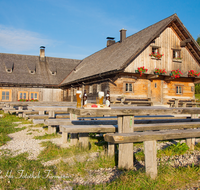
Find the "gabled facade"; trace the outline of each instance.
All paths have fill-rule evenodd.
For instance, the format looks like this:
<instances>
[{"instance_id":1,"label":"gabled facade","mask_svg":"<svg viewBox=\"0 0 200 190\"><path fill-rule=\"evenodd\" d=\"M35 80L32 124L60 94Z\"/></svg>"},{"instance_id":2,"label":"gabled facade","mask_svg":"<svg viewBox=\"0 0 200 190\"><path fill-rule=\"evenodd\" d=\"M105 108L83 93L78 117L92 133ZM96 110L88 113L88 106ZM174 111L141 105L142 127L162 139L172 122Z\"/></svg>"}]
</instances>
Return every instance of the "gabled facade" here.
<instances>
[{"instance_id":1,"label":"gabled facade","mask_svg":"<svg viewBox=\"0 0 200 190\"><path fill-rule=\"evenodd\" d=\"M188 75L188 70L195 70L200 73L200 47L196 42L182 23L176 14L175 14L131 36L126 37L126 30L122 29L120 32L120 42L107 41L109 46L99 51L81 61L76 67L63 81L60 85L65 90L67 95L66 99L71 100L74 96L77 89L86 89L90 100L91 99L95 100L98 91L110 91L110 95L112 99L116 99L122 96L124 96L129 99L140 98L151 98L153 102L160 104L166 104L167 101L172 98L178 98L187 99L194 98L194 83L198 82L198 78L190 77ZM171 71L179 69L183 75L179 78L175 78L170 75ZM149 70L141 76L137 73L138 67L143 67ZM165 69L166 73L163 75L154 74L155 68ZM160 59L152 56L152 52L161 54Z\"/></svg>"}]
</instances>

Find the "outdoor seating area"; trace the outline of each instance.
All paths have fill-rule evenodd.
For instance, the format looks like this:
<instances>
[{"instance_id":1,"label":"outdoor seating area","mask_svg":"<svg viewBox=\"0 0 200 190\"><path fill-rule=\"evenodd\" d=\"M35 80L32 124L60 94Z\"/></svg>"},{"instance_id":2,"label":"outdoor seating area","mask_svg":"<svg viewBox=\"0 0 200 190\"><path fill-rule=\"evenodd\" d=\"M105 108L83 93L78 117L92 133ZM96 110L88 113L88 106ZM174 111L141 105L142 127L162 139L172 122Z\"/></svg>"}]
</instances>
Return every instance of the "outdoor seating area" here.
<instances>
[{"instance_id":1,"label":"outdoor seating area","mask_svg":"<svg viewBox=\"0 0 200 190\"><path fill-rule=\"evenodd\" d=\"M170 107L198 107L200 104L200 102L196 101L199 99L182 99L174 98L170 100L166 103L170 105Z\"/></svg>"},{"instance_id":2,"label":"outdoor seating area","mask_svg":"<svg viewBox=\"0 0 200 190\"><path fill-rule=\"evenodd\" d=\"M193 150L195 143L195 138L200 136L200 121L199 116L200 112L200 108L188 108L184 107L178 108L170 108L154 106L142 106L138 107L127 105L121 106L114 105L112 104L111 109L99 108L91 108L87 109L83 108L76 108L76 106L59 106L41 105L34 106L30 105L24 106L14 104L17 108L5 106L5 110L12 114L15 113L21 117L26 113L26 118L43 120L44 125L48 126L48 133L52 134L57 132L62 133L62 144L78 145L84 148L89 148L89 133L95 133L104 134L104 139L108 144L108 149L107 153L109 157L115 156L115 144L119 144L118 167L125 169L132 169L134 164L133 159L133 142L144 142L145 154L145 166L147 175L150 175L152 179L155 179L157 175L156 146L156 141L178 139L185 139L188 146ZM66 117L59 119L55 116L57 112L63 113ZM70 135L70 142L69 139L69 133Z\"/></svg>"}]
</instances>

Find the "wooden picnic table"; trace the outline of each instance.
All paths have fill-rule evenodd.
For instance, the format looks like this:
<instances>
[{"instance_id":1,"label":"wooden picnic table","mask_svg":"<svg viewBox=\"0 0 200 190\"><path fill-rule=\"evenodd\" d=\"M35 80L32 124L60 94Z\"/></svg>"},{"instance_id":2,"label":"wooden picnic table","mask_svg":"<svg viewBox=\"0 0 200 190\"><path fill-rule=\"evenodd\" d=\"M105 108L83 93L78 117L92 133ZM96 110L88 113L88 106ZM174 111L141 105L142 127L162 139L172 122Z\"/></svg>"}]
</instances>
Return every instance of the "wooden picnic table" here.
<instances>
[{"instance_id":1,"label":"wooden picnic table","mask_svg":"<svg viewBox=\"0 0 200 190\"><path fill-rule=\"evenodd\" d=\"M108 115L113 116L117 116L118 128L118 133L130 133L134 132L134 116L147 115L164 115L185 114L200 114L200 108L188 108L184 107L178 108L168 108L161 106L154 106L148 107L150 106L133 107L128 106L130 107L123 106L125 107L113 107L110 109L94 109L72 108L68 108L68 110L70 114L70 119L73 120L77 120L78 115L79 116L83 116L82 117L90 115L97 116ZM133 143L125 143L123 144L119 144L119 152L121 152L121 154L119 154L118 162L118 166L122 168L130 168L133 164L133 154L130 153L133 151ZM114 149L114 145L110 142L108 143L110 150ZM130 165L129 167L127 164L128 162Z\"/></svg>"},{"instance_id":2,"label":"wooden picnic table","mask_svg":"<svg viewBox=\"0 0 200 190\"><path fill-rule=\"evenodd\" d=\"M66 113L68 112L68 108L75 108L72 106L32 106L32 109L36 111L39 111L39 115L44 115L47 110L49 113L49 117L51 118L55 118L55 112L60 111L65 111Z\"/></svg>"}]
</instances>

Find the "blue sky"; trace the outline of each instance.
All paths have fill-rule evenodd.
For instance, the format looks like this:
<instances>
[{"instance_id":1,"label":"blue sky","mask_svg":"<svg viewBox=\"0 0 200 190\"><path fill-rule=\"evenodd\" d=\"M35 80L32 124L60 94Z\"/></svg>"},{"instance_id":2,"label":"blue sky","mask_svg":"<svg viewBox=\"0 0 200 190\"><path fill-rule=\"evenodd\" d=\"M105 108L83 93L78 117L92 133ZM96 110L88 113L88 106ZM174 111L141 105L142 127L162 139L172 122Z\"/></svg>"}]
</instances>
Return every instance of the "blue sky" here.
<instances>
[{"instance_id":1,"label":"blue sky","mask_svg":"<svg viewBox=\"0 0 200 190\"><path fill-rule=\"evenodd\" d=\"M127 37L159 21L176 13L182 22L194 38L196 40L200 32L200 0L194 0L187 1L183 0L171 0L165 1L161 0L157 1L141 0L139 1L131 0L49 0L0 0L0 53L8 53L32 55L39 56L39 46L46 46L45 56L78 59L82 59L102 49L106 46L106 37L110 36L115 37L115 41L119 41L119 30L123 28L127 29Z\"/></svg>"}]
</instances>

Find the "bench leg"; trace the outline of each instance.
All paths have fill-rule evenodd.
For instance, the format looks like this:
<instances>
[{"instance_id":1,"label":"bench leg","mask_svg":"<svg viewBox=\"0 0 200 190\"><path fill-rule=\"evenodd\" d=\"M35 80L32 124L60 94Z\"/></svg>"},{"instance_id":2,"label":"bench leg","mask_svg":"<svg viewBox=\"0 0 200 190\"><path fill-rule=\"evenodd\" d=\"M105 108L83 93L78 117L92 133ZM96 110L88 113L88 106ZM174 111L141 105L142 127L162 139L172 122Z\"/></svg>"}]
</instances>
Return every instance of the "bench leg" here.
<instances>
[{"instance_id":1,"label":"bench leg","mask_svg":"<svg viewBox=\"0 0 200 190\"><path fill-rule=\"evenodd\" d=\"M124 144L119 144L119 154L118 163L118 167L124 169L132 169L133 167L133 143L126 143Z\"/></svg>"},{"instance_id":2,"label":"bench leg","mask_svg":"<svg viewBox=\"0 0 200 190\"><path fill-rule=\"evenodd\" d=\"M71 114L70 112L70 120L77 120L77 115L75 114Z\"/></svg>"},{"instance_id":3,"label":"bench leg","mask_svg":"<svg viewBox=\"0 0 200 190\"><path fill-rule=\"evenodd\" d=\"M23 113L19 112L21 113L18 113L18 117L23 117Z\"/></svg>"},{"instance_id":4,"label":"bench leg","mask_svg":"<svg viewBox=\"0 0 200 190\"><path fill-rule=\"evenodd\" d=\"M56 128L58 127L50 125L48 127L48 134L51 134L56 133Z\"/></svg>"},{"instance_id":5,"label":"bench leg","mask_svg":"<svg viewBox=\"0 0 200 190\"><path fill-rule=\"evenodd\" d=\"M49 118L55 118L55 111L49 111Z\"/></svg>"},{"instance_id":6,"label":"bench leg","mask_svg":"<svg viewBox=\"0 0 200 190\"><path fill-rule=\"evenodd\" d=\"M44 115L45 113L45 111L39 111L39 115Z\"/></svg>"},{"instance_id":7,"label":"bench leg","mask_svg":"<svg viewBox=\"0 0 200 190\"><path fill-rule=\"evenodd\" d=\"M26 119L26 113L23 112L22 117Z\"/></svg>"},{"instance_id":8,"label":"bench leg","mask_svg":"<svg viewBox=\"0 0 200 190\"><path fill-rule=\"evenodd\" d=\"M115 155L115 144L108 142L108 156L111 157Z\"/></svg>"},{"instance_id":9,"label":"bench leg","mask_svg":"<svg viewBox=\"0 0 200 190\"><path fill-rule=\"evenodd\" d=\"M156 141L144 141L144 145L145 159L145 166L146 174L151 176L150 177L153 179L155 179L157 175L157 162L156 157L157 159L157 154Z\"/></svg>"},{"instance_id":10,"label":"bench leg","mask_svg":"<svg viewBox=\"0 0 200 190\"><path fill-rule=\"evenodd\" d=\"M20 106L19 105L18 110L23 110L23 108L24 107Z\"/></svg>"},{"instance_id":11,"label":"bench leg","mask_svg":"<svg viewBox=\"0 0 200 190\"><path fill-rule=\"evenodd\" d=\"M76 133L71 133L71 137L70 142L71 145L77 145L78 141L78 134Z\"/></svg>"},{"instance_id":12,"label":"bench leg","mask_svg":"<svg viewBox=\"0 0 200 190\"><path fill-rule=\"evenodd\" d=\"M64 132L62 132L62 143L65 144L68 142L68 133Z\"/></svg>"},{"instance_id":13,"label":"bench leg","mask_svg":"<svg viewBox=\"0 0 200 190\"><path fill-rule=\"evenodd\" d=\"M80 133L79 136L79 142L81 146L81 147L86 148L88 148L89 142L89 138L88 133Z\"/></svg>"},{"instance_id":14,"label":"bench leg","mask_svg":"<svg viewBox=\"0 0 200 190\"><path fill-rule=\"evenodd\" d=\"M186 143L190 150L194 150L195 142L195 138L188 138L190 139L186 139Z\"/></svg>"}]
</instances>

